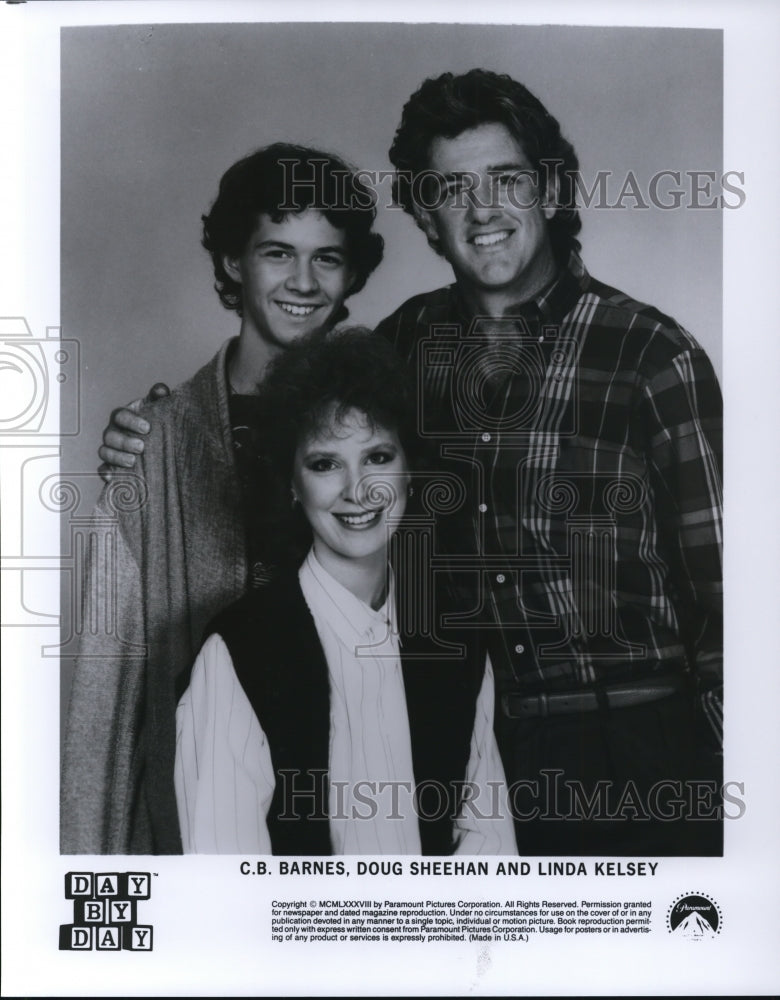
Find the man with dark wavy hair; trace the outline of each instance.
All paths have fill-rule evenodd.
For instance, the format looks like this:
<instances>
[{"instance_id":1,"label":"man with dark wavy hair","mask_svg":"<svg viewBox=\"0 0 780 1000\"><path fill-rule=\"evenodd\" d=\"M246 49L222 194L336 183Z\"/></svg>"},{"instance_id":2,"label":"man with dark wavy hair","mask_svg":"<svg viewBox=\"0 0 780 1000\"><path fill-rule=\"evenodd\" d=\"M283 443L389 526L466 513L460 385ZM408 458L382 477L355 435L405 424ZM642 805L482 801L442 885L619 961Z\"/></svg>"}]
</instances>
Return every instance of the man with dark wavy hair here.
<instances>
[{"instance_id":1,"label":"man with dark wavy hair","mask_svg":"<svg viewBox=\"0 0 780 1000\"><path fill-rule=\"evenodd\" d=\"M721 725L722 642L721 531L721 397L710 362L697 342L671 318L590 277L579 255L580 221L575 202L576 154L555 119L524 86L507 76L477 69L428 79L408 101L389 153L397 172L394 195L455 273L455 284L408 300L378 328L417 369L422 402L420 430L439 445L443 467L465 484L466 501L456 512L437 516L439 552L447 550L449 573L435 573L439 620L464 621L487 630L497 689L496 728L513 803L520 854L721 854L722 828L719 816L720 761L714 737Z\"/></svg>"},{"instance_id":2,"label":"man with dark wavy hair","mask_svg":"<svg viewBox=\"0 0 780 1000\"><path fill-rule=\"evenodd\" d=\"M255 490L261 489L254 449L258 387L269 361L304 335L328 329L347 316L345 298L359 290L382 259L383 239L372 231L375 216L372 195L340 158L315 150L279 142L236 162L222 178L217 199L203 221L203 244L212 256L217 290L223 305L240 316L239 336L223 345L210 363L172 393L126 415L133 430L149 433L137 456L112 451L110 430L104 459L136 470L127 483L137 491L138 503L114 503L124 481L108 483L95 511L95 533L116 530L105 547L113 553L111 568L95 561L100 548L93 545L86 570L84 628L74 676L63 755L61 839L63 853L181 853L173 780L176 706L210 618L267 576L262 539L249 532ZM111 627L92 631L108 614Z\"/></svg>"}]
</instances>

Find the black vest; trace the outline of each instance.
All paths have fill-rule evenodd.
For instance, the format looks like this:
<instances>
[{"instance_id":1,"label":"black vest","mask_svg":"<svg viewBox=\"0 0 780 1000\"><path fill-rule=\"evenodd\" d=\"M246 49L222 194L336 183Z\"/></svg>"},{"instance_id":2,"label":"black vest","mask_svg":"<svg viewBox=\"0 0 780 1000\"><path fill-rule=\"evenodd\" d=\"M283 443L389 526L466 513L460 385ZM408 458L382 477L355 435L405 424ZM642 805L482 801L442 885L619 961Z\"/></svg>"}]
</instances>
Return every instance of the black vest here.
<instances>
[{"instance_id":1,"label":"black vest","mask_svg":"<svg viewBox=\"0 0 780 1000\"><path fill-rule=\"evenodd\" d=\"M235 671L266 736L276 777L275 791L267 820L274 855L328 855L332 853L328 815L328 792L330 721L330 693L327 665L317 632L296 576L284 576L267 587L251 591L216 617L208 630L221 635L231 655ZM426 658L427 639L401 635L402 666L409 723L421 842L423 854L451 854L453 845L453 822L458 810L469 756L476 704L484 669L484 657L474 641L464 642L462 659Z\"/></svg>"}]
</instances>

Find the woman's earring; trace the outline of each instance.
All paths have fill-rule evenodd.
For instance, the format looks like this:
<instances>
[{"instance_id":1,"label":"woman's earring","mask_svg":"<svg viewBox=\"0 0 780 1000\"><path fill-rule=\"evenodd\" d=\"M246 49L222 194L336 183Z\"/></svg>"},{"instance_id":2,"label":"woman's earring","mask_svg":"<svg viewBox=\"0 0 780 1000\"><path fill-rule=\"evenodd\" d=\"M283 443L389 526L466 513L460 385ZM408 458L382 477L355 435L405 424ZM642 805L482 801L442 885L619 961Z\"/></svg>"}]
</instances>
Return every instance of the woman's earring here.
<instances>
[{"instance_id":1,"label":"woman's earring","mask_svg":"<svg viewBox=\"0 0 780 1000\"><path fill-rule=\"evenodd\" d=\"M291 499L291 507L295 507L299 503L299 499L294 489L291 487L290 491Z\"/></svg>"}]
</instances>

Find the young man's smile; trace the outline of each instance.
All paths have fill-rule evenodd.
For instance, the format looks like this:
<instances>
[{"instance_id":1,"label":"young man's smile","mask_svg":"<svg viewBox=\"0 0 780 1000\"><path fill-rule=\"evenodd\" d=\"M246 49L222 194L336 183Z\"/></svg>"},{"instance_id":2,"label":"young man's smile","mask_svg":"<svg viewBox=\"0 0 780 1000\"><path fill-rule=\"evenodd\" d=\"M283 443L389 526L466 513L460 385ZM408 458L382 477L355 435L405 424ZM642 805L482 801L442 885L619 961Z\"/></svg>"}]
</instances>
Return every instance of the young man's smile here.
<instances>
[{"instance_id":1,"label":"young man's smile","mask_svg":"<svg viewBox=\"0 0 780 1000\"><path fill-rule=\"evenodd\" d=\"M279 300L275 300L277 305L287 314L294 317L305 319L312 315L317 310L324 307L321 305L303 305L292 302Z\"/></svg>"},{"instance_id":2,"label":"young man's smile","mask_svg":"<svg viewBox=\"0 0 780 1000\"><path fill-rule=\"evenodd\" d=\"M347 257L345 231L334 226L325 215L313 208L297 213L288 213L277 223L268 215L262 214L240 257L225 259L225 268L242 287L242 337L261 340L273 350L281 348L306 334L332 326L355 278Z\"/></svg>"}]
</instances>

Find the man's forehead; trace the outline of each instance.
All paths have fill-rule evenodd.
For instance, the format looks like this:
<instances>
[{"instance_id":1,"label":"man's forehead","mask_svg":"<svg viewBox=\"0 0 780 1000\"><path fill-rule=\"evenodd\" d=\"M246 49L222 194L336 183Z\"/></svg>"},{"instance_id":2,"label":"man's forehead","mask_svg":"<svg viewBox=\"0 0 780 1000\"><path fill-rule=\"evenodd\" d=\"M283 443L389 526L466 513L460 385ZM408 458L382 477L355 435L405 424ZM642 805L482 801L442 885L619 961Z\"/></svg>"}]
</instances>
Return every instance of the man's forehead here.
<instances>
[{"instance_id":1,"label":"man's forehead","mask_svg":"<svg viewBox=\"0 0 780 1000\"><path fill-rule=\"evenodd\" d=\"M432 140L429 155L429 167L443 173L453 173L501 168L507 166L528 167L530 163L520 141L514 137L507 127L501 123L489 122L464 131L452 138L437 136Z\"/></svg>"}]
</instances>

